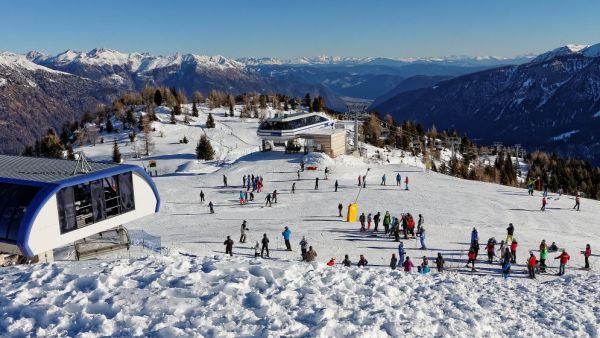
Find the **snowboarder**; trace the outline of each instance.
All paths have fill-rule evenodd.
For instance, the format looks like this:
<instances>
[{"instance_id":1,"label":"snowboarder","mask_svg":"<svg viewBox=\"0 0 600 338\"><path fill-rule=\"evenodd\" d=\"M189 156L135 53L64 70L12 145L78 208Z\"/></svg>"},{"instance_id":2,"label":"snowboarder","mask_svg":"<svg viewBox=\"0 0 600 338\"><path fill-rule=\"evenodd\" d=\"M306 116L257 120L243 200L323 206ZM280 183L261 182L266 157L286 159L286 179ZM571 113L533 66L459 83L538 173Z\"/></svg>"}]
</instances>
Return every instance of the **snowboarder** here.
<instances>
[{"instance_id":1,"label":"snowboarder","mask_svg":"<svg viewBox=\"0 0 600 338\"><path fill-rule=\"evenodd\" d=\"M438 272L443 272L445 261L441 253L438 253L436 258L435 262Z\"/></svg>"},{"instance_id":2,"label":"snowboarder","mask_svg":"<svg viewBox=\"0 0 600 338\"><path fill-rule=\"evenodd\" d=\"M269 192L265 198L265 202L266 200L265 206L273 207L272 206L272 198L270 193Z\"/></svg>"},{"instance_id":3,"label":"snowboarder","mask_svg":"<svg viewBox=\"0 0 600 338\"><path fill-rule=\"evenodd\" d=\"M377 232L378 230L379 223L381 218L381 213L379 212L377 212L373 219L374 221L374 232Z\"/></svg>"},{"instance_id":4,"label":"snowboarder","mask_svg":"<svg viewBox=\"0 0 600 338\"><path fill-rule=\"evenodd\" d=\"M358 267L364 267L368 265L368 262L364 256L364 255L361 254L359 257L359 260L357 264Z\"/></svg>"},{"instance_id":5,"label":"snowboarder","mask_svg":"<svg viewBox=\"0 0 600 338\"><path fill-rule=\"evenodd\" d=\"M407 175L405 178L405 190L408 191L409 189L409 179Z\"/></svg>"},{"instance_id":6,"label":"snowboarder","mask_svg":"<svg viewBox=\"0 0 600 338\"><path fill-rule=\"evenodd\" d=\"M507 236L505 242L506 243L511 243L513 238L514 232L514 225L511 223L509 223L509 225L506 230L507 230Z\"/></svg>"},{"instance_id":7,"label":"snowboarder","mask_svg":"<svg viewBox=\"0 0 600 338\"><path fill-rule=\"evenodd\" d=\"M260 246L258 241L256 241L256 243L254 247L255 258L258 258L260 255Z\"/></svg>"},{"instance_id":8,"label":"snowboarder","mask_svg":"<svg viewBox=\"0 0 600 338\"><path fill-rule=\"evenodd\" d=\"M335 191L336 192L338 192L338 180L336 180L334 185Z\"/></svg>"},{"instance_id":9,"label":"snowboarder","mask_svg":"<svg viewBox=\"0 0 600 338\"><path fill-rule=\"evenodd\" d=\"M518 244L516 240L517 239L513 239L513 240L510 246L511 254L512 258L511 259L511 263L516 264L516 256L518 245Z\"/></svg>"},{"instance_id":10,"label":"snowboarder","mask_svg":"<svg viewBox=\"0 0 600 338\"><path fill-rule=\"evenodd\" d=\"M575 204L573 208L574 210L579 211L580 211L580 198L578 194L575 198Z\"/></svg>"},{"instance_id":11,"label":"snowboarder","mask_svg":"<svg viewBox=\"0 0 600 338\"><path fill-rule=\"evenodd\" d=\"M398 247L399 257L399 262L403 263L406 255L406 252L404 248L403 242L400 242Z\"/></svg>"},{"instance_id":12,"label":"snowboarder","mask_svg":"<svg viewBox=\"0 0 600 338\"><path fill-rule=\"evenodd\" d=\"M300 244L302 260L306 260L306 255L307 251L308 243L304 236L303 235L302 239L299 244Z\"/></svg>"},{"instance_id":13,"label":"snowboarder","mask_svg":"<svg viewBox=\"0 0 600 338\"><path fill-rule=\"evenodd\" d=\"M548 247L545 240L542 240L539 247L540 257L540 262L539 266L540 272L545 272L546 270L546 262L548 251Z\"/></svg>"},{"instance_id":14,"label":"snowboarder","mask_svg":"<svg viewBox=\"0 0 600 338\"><path fill-rule=\"evenodd\" d=\"M407 256L405 261L404 261L402 265L404 269L404 271L409 273L412 272L414 265L410 259L411 258Z\"/></svg>"},{"instance_id":15,"label":"snowboarder","mask_svg":"<svg viewBox=\"0 0 600 338\"><path fill-rule=\"evenodd\" d=\"M396 176L396 184L397 186L401 186L401 181L402 183L401 176L399 173Z\"/></svg>"},{"instance_id":16,"label":"snowboarder","mask_svg":"<svg viewBox=\"0 0 600 338\"><path fill-rule=\"evenodd\" d=\"M395 254L392 254L390 262L390 268L393 270L395 270L397 265L398 260L397 259Z\"/></svg>"},{"instance_id":17,"label":"snowboarder","mask_svg":"<svg viewBox=\"0 0 600 338\"><path fill-rule=\"evenodd\" d=\"M291 234L291 230L286 226L285 225L284 230L282 233L282 237L283 236L287 251L292 251L291 245L290 242Z\"/></svg>"},{"instance_id":18,"label":"snowboarder","mask_svg":"<svg viewBox=\"0 0 600 338\"><path fill-rule=\"evenodd\" d=\"M468 259L467 263L465 267L469 267L469 263L473 264L472 265L472 270L475 271L475 264L476 256L475 251L471 248L468 253Z\"/></svg>"},{"instance_id":19,"label":"snowboarder","mask_svg":"<svg viewBox=\"0 0 600 338\"><path fill-rule=\"evenodd\" d=\"M359 217L359 222L360 220L361 226L360 231L362 232L366 231L365 223L366 221L366 217L363 212Z\"/></svg>"},{"instance_id":20,"label":"snowboarder","mask_svg":"<svg viewBox=\"0 0 600 338\"><path fill-rule=\"evenodd\" d=\"M367 230L370 230L372 222L372 215L370 212L367 217Z\"/></svg>"},{"instance_id":21,"label":"snowboarder","mask_svg":"<svg viewBox=\"0 0 600 338\"><path fill-rule=\"evenodd\" d=\"M241 230L240 243L245 243L247 238L246 233L249 229L247 228L247 224L246 220L244 220L241 226Z\"/></svg>"},{"instance_id":22,"label":"snowboarder","mask_svg":"<svg viewBox=\"0 0 600 338\"><path fill-rule=\"evenodd\" d=\"M224 174L223 176L223 183L224 187L225 187L229 186L227 184L227 178Z\"/></svg>"},{"instance_id":23,"label":"snowboarder","mask_svg":"<svg viewBox=\"0 0 600 338\"><path fill-rule=\"evenodd\" d=\"M530 256L527 262L527 266L528 270L529 278L533 279L537 278L535 276L535 268L537 264L537 259L533 253L530 253Z\"/></svg>"},{"instance_id":24,"label":"snowboarder","mask_svg":"<svg viewBox=\"0 0 600 338\"><path fill-rule=\"evenodd\" d=\"M200 195L200 203L204 203L205 199L205 195L203 191L204 190L201 190Z\"/></svg>"},{"instance_id":25,"label":"snowboarder","mask_svg":"<svg viewBox=\"0 0 600 338\"><path fill-rule=\"evenodd\" d=\"M585 264L584 269L590 269L589 258L590 257L592 253L591 254L591 249L590 244L587 244L586 247L585 251L583 252L584 256Z\"/></svg>"},{"instance_id":26,"label":"snowboarder","mask_svg":"<svg viewBox=\"0 0 600 338\"><path fill-rule=\"evenodd\" d=\"M295 194L295 189L296 185L295 181L292 185L292 189L291 190L292 194Z\"/></svg>"},{"instance_id":27,"label":"snowboarder","mask_svg":"<svg viewBox=\"0 0 600 338\"><path fill-rule=\"evenodd\" d=\"M212 214L216 213L214 211L214 205L211 200L210 202L209 200L209 205L208 203L210 213Z\"/></svg>"},{"instance_id":28,"label":"snowboarder","mask_svg":"<svg viewBox=\"0 0 600 338\"><path fill-rule=\"evenodd\" d=\"M313 189L318 190L319 188L319 179L317 176L315 179L315 188Z\"/></svg>"},{"instance_id":29,"label":"snowboarder","mask_svg":"<svg viewBox=\"0 0 600 338\"><path fill-rule=\"evenodd\" d=\"M385 233L386 234L390 233L389 232L389 227L391 223L391 216L389 212L390 211L386 211L386 212L384 216L383 222ZM402 260L401 262L403 262Z\"/></svg>"},{"instance_id":30,"label":"snowboarder","mask_svg":"<svg viewBox=\"0 0 600 338\"><path fill-rule=\"evenodd\" d=\"M542 206L540 210L543 211L545 211L547 202L545 195L542 199Z\"/></svg>"},{"instance_id":31,"label":"snowboarder","mask_svg":"<svg viewBox=\"0 0 600 338\"><path fill-rule=\"evenodd\" d=\"M335 264L335 258L333 257L327 262L327 266L333 267Z\"/></svg>"},{"instance_id":32,"label":"snowboarder","mask_svg":"<svg viewBox=\"0 0 600 338\"><path fill-rule=\"evenodd\" d=\"M424 227L422 224L421 226L417 232L417 236L419 237L421 246L421 250L425 250L426 248L425 240L426 236L426 232Z\"/></svg>"},{"instance_id":33,"label":"snowboarder","mask_svg":"<svg viewBox=\"0 0 600 338\"><path fill-rule=\"evenodd\" d=\"M269 257L269 240L267 236L267 234L263 234L262 243L261 254L261 258L264 257L264 253L266 252L266 256Z\"/></svg>"},{"instance_id":34,"label":"snowboarder","mask_svg":"<svg viewBox=\"0 0 600 338\"><path fill-rule=\"evenodd\" d=\"M383 173L382 177L380 185L381 185L385 186L386 184L386 175L384 174Z\"/></svg>"},{"instance_id":35,"label":"snowboarder","mask_svg":"<svg viewBox=\"0 0 600 338\"><path fill-rule=\"evenodd\" d=\"M309 249L306 254L306 261L309 262L310 262L314 261L317 256L317 254L315 250L314 250L312 246L310 246Z\"/></svg>"},{"instance_id":36,"label":"snowboarder","mask_svg":"<svg viewBox=\"0 0 600 338\"><path fill-rule=\"evenodd\" d=\"M234 255L232 253L233 244L234 244L233 240L231 240L230 236L227 236L227 238L224 242L225 247L226 246L225 250L225 254L229 254L230 256Z\"/></svg>"},{"instance_id":37,"label":"snowboarder","mask_svg":"<svg viewBox=\"0 0 600 338\"><path fill-rule=\"evenodd\" d=\"M338 205L339 217L343 217L342 213L343 207L342 203L339 203Z\"/></svg>"},{"instance_id":38,"label":"snowboarder","mask_svg":"<svg viewBox=\"0 0 600 338\"><path fill-rule=\"evenodd\" d=\"M559 259L560 261L559 270L557 275L560 276L564 275L566 265L570 258L570 257L564 249L563 249L561 254L557 257L554 259Z\"/></svg>"},{"instance_id":39,"label":"snowboarder","mask_svg":"<svg viewBox=\"0 0 600 338\"><path fill-rule=\"evenodd\" d=\"M342 263L344 267L351 267L351 261L349 260L349 256L346 254L344 259Z\"/></svg>"}]
</instances>

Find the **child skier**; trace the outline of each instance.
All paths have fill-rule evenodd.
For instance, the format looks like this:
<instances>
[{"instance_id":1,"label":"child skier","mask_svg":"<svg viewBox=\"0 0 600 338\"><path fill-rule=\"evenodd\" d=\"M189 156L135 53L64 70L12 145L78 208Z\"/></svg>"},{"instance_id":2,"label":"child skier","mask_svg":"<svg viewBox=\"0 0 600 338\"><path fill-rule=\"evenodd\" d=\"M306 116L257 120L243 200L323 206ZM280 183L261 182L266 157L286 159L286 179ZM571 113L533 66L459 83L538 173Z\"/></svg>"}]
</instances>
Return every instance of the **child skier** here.
<instances>
[{"instance_id":1,"label":"child skier","mask_svg":"<svg viewBox=\"0 0 600 338\"><path fill-rule=\"evenodd\" d=\"M350 267L351 265L351 261L349 260L349 256L346 254L344 259L342 263L344 267Z\"/></svg>"},{"instance_id":2,"label":"child skier","mask_svg":"<svg viewBox=\"0 0 600 338\"><path fill-rule=\"evenodd\" d=\"M476 256L475 252L473 248L471 248L468 253L468 259L467 263L465 267L469 267L469 263L471 263L472 272L473 271L475 271L475 264Z\"/></svg>"},{"instance_id":3,"label":"child skier","mask_svg":"<svg viewBox=\"0 0 600 338\"><path fill-rule=\"evenodd\" d=\"M587 244L586 247L585 251L583 252L585 261L585 264L584 269L590 269L589 260L590 255L591 257L591 249L590 244Z\"/></svg>"},{"instance_id":4,"label":"child skier","mask_svg":"<svg viewBox=\"0 0 600 338\"><path fill-rule=\"evenodd\" d=\"M518 244L516 240L517 239L513 239L513 240L510 247L511 251L512 259L511 258L511 263L516 264L516 256L518 245Z\"/></svg>"},{"instance_id":5,"label":"child skier","mask_svg":"<svg viewBox=\"0 0 600 338\"><path fill-rule=\"evenodd\" d=\"M537 259L533 253L530 253L530 256L527 262L527 266L529 275L529 278L533 279L537 278L535 276L535 268L537 264Z\"/></svg>"},{"instance_id":6,"label":"child skier","mask_svg":"<svg viewBox=\"0 0 600 338\"><path fill-rule=\"evenodd\" d=\"M361 226L360 231L362 232L366 231L365 222L366 222L366 218L363 212L359 217L359 219Z\"/></svg>"},{"instance_id":7,"label":"child skier","mask_svg":"<svg viewBox=\"0 0 600 338\"><path fill-rule=\"evenodd\" d=\"M425 238L426 238L425 233L425 229L423 225L422 224L420 228L417 232L417 236L420 238L421 250L425 250L426 249Z\"/></svg>"},{"instance_id":8,"label":"child skier","mask_svg":"<svg viewBox=\"0 0 600 338\"><path fill-rule=\"evenodd\" d=\"M406 255L406 251L405 250L402 242L400 242L398 247L399 255L399 262L402 263L403 263Z\"/></svg>"},{"instance_id":9,"label":"child skier","mask_svg":"<svg viewBox=\"0 0 600 338\"><path fill-rule=\"evenodd\" d=\"M563 249L561 254L557 257L554 259L558 259L560 260L559 271L557 275L560 276L564 275L565 271L565 268L567 263L570 259L570 257L564 249Z\"/></svg>"},{"instance_id":10,"label":"child skier","mask_svg":"<svg viewBox=\"0 0 600 338\"><path fill-rule=\"evenodd\" d=\"M443 268L444 268L445 261L441 253L438 253L435 261L438 272L443 272Z\"/></svg>"},{"instance_id":11,"label":"child skier","mask_svg":"<svg viewBox=\"0 0 600 338\"><path fill-rule=\"evenodd\" d=\"M406 259L403 263L402 265L404 269L404 271L409 273L412 272L414 265L410 259L410 257L406 257Z\"/></svg>"},{"instance_id":12,"label":"child skier","mask_svg":"<svg viewBox=\"0 0 600 338\"><path fill-rule=\"evenodd\" d=\"M368 262L364 256L365 255L360 255L359 260L357 264L358 267L364 267L368 265Z\"/></svg>"},{"instance_id":13,"label":"child skier","mask_svg":"<svg viewBox=\"0 0 600 338\"><path fill-rule=\"evenodd\" d=\"M485 248L488 256L488 260L489 264L492 264L493 262L495 247L495 240L492 238L490 238L487 243Z\"/></svg>"},{"instance_id":14,"label":"child skier","mask_svg":"<svg viewBox=\"0 0 600 338\"><path fill-rule=\"evenodd\" d=\"M395 254L392 254L390 262L390 268L393 270L395 270L397 265L398 260L397 259Z\"/></svg>"},{"instance_id":15,"label":"child skier","mask_svg":"<svg viewBox=\"0 0 600 338\"><path fill-rule=\"evenodd\" d=\"M548 247L545 240L542 240L539 247L540 257L539 271L542 272L546 272L546 262L548 251Z\"/></svg>"},{"instance_id":16,"label":"child skier","mask_svg":"<svg viewBox=\"0 0 600 338\"><path fill-rule=\"evenodd\" d=\"M372 215L370 212L367 217L367 230L370 230L372 221Z\"/></svg>"}]
</instances>

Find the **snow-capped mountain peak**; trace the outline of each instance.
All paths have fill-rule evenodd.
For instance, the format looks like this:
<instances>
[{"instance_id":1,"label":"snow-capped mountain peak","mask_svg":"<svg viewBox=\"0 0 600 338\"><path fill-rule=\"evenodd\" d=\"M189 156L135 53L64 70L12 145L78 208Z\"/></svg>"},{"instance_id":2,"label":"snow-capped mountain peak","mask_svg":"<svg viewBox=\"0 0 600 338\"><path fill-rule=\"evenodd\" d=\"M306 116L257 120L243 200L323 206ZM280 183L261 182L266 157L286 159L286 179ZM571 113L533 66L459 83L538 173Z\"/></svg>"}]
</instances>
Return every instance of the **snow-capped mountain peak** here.
<instances>
[{"instance_id":1,"label":"snow-capped mountain peak","mask_svg":"<svg viewBox=\"0 0 600 338\"><path fill-rule=\"evenodd\" d=\"M37 71L39 70L51 73L57 73L66 74L37 64L33 62L25 55L8 52L0 52L0 66L3 66L15 69L24 69L33 71Z\"/></svg>"},{"instance_id":2,"label":"snow-capped mountain peak","mask_svg":"<svg viewBox=\"0 0 600 338\"><path fill-rule=\"evenodd\" d=\"M577 54L583 54L586 49L590 47L589 45L575 44L568 44L563 46L541 54L532 60L532 62L542 62L547 61L560 56L570 55Z\"/></svg>"}]
</instances>

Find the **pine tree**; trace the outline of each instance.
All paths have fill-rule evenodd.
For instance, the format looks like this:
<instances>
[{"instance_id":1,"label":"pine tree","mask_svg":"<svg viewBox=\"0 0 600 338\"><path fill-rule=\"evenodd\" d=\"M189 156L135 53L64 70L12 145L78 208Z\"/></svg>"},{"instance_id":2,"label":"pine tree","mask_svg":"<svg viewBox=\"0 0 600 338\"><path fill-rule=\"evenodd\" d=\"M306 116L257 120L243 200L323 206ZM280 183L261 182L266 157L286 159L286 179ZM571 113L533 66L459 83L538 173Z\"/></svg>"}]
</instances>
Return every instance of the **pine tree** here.
<instances>
[{"instance_id":1,"label":"pine tree","mask_svg":"<svg viewBox=\"0 0 600 338\"><path fill-rule=\"evenodd\" d=\"M288 111L289 109L288 101L286 100L284 100L284 108L283 106L284 111Z\"/></svg>"},{"instance_id":2,"label":"pine tree","mask_svg":"<svg viewBox=\"0 0 600 338\"><path fill-rule=\"evenodd\" d=\"M163 102L163 98L161 93L159 89L157 89L154 94L154 102L156 106L161 106L162 102Z\"/></svg>"},{"instance_id":3,"label":"pine tree","mask_svg":"<svg viewBox=\"0 0 600 338\"><path fill-rule=\"evenodd\" d=\"M175 115L173 111L171 111L170 119L170 123L172 124L176 124L177 120L176 121Z\"/></svg>"},{"instance_id":4,"label":"pine tree","mask_svg":"<svg viewBox=\"0 0 600 338\"><path fill-rule=\"evenodd\" d=\"M119 147L115 139L113 147L112 161L115 163L121 163L122 159L122 155L121 155Z\"/></svg>"},{"instance_id":5,"label":"pine tree","mask_svg":"<svg viewBox=\"0 0 600 338\"><path fill-rule=\"evenodd\" d=\"M109 118L106 123L106 126L105 126L107 133L112 133L114 129L114 127L112 123L110 118Z\"/></svg>"},{"instance_id":6,"label":"pine tree","mask_svg":"<svg viewBox=\"0 0 600 338\"><path fill-rule=\"evenodd\" d=\"M310 110L308 111L312 111L311 98L309 93L308 92L305 96L304 101L304 106L305 106Z\"/></svg>"},{"instance_id":7,"label":"pine tree","mask_svg":"<svg viewBox=\"0 0 600 338\"><path fill-rule=\"evenodd\" d=\"M177 103L173 108L172 110L175 116L176 115L181 115L182 111L181 107L179 103Z\"/></svg>"},{"instance_id":8,"label":"pine tree","mask_svg":"<svg viewBox=\"0 0 600 338\"><path fill-rule=\"evenodd\" d=\"M197 145L196 150L196 154L198 159L205 160L212 160L214 157L214 151L211 144L206 135L202 135L202 136Z\"/></svg>"},{"instance_id":9,"label":"pine tree","mask_svg":"<svg viewBox=\"0 0 600 338\"><path fill-rule=\"evenodd\" d=\"M206 128L215 128L216 125L214 119L212 115L213 114L209 112L206 122Z\"/></svg>"},{"instance_id":10,"label":"pine tree","mask_svg":"<svg viewBox=\"0 0 600 338\"><path fill-rule=\"evenodd\" d=\"M56 134L53 129L48 129L47 134L42 140L40 147L40 153L42 157L63 158L63 147L58 136Z\"/></svg>"},{"instance_id":11,"label":"pine tree","mask_svg":"<svg viewBox=\"0 0 600 338\"><path fill-rule=\"evenodd\" d=\"M197 117L199 116L198 108L197 108L195 100L193 103L192 110L192 116Z\"/></svg>"}]
</instances>

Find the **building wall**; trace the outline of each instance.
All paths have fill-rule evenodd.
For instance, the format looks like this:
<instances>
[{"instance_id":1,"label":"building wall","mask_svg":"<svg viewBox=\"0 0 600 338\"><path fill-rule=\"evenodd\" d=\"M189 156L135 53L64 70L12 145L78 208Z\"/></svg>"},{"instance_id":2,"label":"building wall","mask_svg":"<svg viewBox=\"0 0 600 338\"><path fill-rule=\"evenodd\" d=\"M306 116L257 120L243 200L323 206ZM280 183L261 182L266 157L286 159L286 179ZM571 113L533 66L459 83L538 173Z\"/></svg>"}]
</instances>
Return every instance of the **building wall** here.
<instances>
[{"instance_id":1,"label":"building wall","mask_svg":"<svg viewBox=\"0 0 600 338\"><path fill-rule=\"evenodd\" d=\"M132 178L133 182L135 203L135 210L90 225L61 235L59 222L57 201L55 196L51 197L42 208L34 221L29 237L26 241L32 251L36 254L74 243L75 241L119 226L140 218L154 213L156 207L157 201L151 186L137 173L133 172Z\"/></svg>"}]
</instances>

